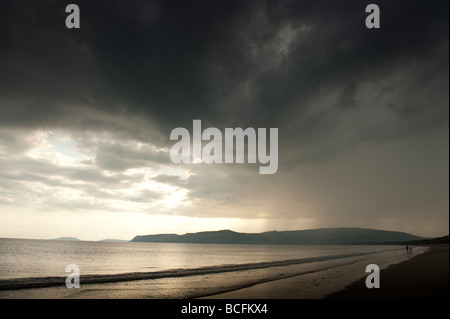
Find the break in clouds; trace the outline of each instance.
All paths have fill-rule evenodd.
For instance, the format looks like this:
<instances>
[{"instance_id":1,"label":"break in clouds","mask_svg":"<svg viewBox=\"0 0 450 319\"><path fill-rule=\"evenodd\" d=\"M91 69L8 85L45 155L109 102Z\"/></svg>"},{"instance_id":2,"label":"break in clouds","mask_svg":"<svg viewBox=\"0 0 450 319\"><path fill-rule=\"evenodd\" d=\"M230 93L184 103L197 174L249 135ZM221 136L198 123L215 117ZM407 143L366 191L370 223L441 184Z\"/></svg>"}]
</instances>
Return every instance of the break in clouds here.
<instances>
[{"instance_id":1,"label":"break in clouds","mask_svg":"<svg viewBox=\"0 0 450 319\"><path fill-rule=\"evenodd\" d=\"M50 211L87 213L116 212L125 217L130 213L186 216L204 218L228 218L268 220L261 230L348 226L393 229L428 236L448 234L448 1L377 1L381 11L381 29L365 28L365 1L126 1L110 2L76 1L81 11L81 29L65 29L66 1L0 1L0 214L7 215L9 210L26 209L41 217ZM199 119L205 127L278 128L278 171L271 175L259 175L256 164L174 164L170 159L170 132L177 127L191 128L193 119Z\"/></svg>"}]
</instances>

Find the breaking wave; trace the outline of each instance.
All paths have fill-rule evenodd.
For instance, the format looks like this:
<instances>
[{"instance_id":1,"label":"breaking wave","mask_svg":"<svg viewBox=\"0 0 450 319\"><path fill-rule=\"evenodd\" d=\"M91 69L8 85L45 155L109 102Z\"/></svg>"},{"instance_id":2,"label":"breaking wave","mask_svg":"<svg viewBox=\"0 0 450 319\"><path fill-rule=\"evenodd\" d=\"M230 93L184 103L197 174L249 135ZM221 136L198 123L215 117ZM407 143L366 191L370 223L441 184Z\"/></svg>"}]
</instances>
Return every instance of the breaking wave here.
<instances>
[{"instance_id":1,"label":"breaking wave","mask_svg":"<svg viewBox=\"0 0 450 319\"><path fill-rule=\"evenodd\" d=\"M139 272L115 274L100 274L80 275L80 283L84 285L89 284L113 283L130 281L158 279L162 278L179 277L193 276L220 273L232 272L275 267L326 261L375 254L378 252L366 252L362 253L345 254L308 258L264 262L240 264L230 264L215 266L211 266L195 268L187 268L175 269L147 272ZM0 280L0 290L11 290L37 288L43 288L57 286L65 286L66 277L33 277L29 278L20 278Z\"/></svg>"}]
</instances>

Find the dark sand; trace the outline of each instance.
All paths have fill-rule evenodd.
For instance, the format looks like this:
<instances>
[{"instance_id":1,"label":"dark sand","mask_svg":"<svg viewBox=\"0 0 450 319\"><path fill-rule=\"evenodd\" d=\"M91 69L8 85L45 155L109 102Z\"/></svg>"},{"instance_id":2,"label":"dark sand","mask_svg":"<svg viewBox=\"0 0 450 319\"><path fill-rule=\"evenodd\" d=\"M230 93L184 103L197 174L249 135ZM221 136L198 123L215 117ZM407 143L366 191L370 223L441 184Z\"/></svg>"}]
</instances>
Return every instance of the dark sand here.
<instances>
[{"instance_id":1,"label":"dark sand","mask_svg":"<svg viewBox=\"0 0 450 319\"><path fill-rule=\"evenodd\" d=\"M366 288L364 278L352 284L341 291L331 294L326 298L333 299L347 299L351 298L366 299L381 299L422 298L426 299L449 298L449 245L435 245L430 247L430 251L424 253L413 257L405 262L393 265L380 271L380 288L374 288L370 289Z\"/></svg>"}]
</instances>

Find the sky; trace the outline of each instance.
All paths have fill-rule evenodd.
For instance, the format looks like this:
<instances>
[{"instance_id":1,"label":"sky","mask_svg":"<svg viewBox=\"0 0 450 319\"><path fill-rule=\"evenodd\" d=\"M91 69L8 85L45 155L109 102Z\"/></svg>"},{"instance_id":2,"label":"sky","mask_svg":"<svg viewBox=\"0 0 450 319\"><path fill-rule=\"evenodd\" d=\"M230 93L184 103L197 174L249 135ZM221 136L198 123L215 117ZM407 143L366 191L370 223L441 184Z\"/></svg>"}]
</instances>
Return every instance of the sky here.
<instances>
[{"instance_id":1,"label":"sky","mask_svg":"<svg viewBox=\"0 0 450 319\"><path fill-rule=\"evenodd\" d=\"M447 0L375 1L232 1L112 1L0 0L0 237L23 238L53 238L69 236L87 240L130 239L137 235L206 231L226 229L242 232L259 232L334 227L358 227L401 231L428 237L446 236L449 230L449 5ZM173 163L170 159L171 131L180 126L192 132L193 120L201 120L202 128L278 128L278 170L273 174L259 174L259 164ZM380 29L367 29L365 8L371 2L380 7ZM66 29L66 5L76 3L80 9L80 29Z\"/></svg>"}]
</instances>

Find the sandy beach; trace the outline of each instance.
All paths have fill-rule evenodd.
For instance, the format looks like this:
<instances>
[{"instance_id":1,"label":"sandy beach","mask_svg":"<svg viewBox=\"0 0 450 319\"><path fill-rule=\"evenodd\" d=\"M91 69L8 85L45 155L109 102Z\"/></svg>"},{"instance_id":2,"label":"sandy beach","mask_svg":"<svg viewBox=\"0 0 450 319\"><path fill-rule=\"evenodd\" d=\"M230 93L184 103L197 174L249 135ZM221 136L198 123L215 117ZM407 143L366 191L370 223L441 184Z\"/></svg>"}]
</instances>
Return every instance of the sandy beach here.
<instances>
[{"instance_id":1,"label":"sandy beach","mask_svg":"<svg viewBox=\"0 0 450 319\"><path fill-rule=\"evenodd\" d=\"M361 299L382 298L390 299L397 298L449 298L449 245L433 245L427 252L414 256L403 262L392 265L380 271L380 288L367 289L365 285L365 276L349 285L338 282L327 282L327 272L323 273L322 282L318 281L314 287L315 294L307 293L311 287L305 286L305 276L299 276L272 281L237 290L206 297L213 299L312 299L328 298L333 299L346 299L357 298Z\"/></svg>"},{"instance_id":2,"label":"sandy beach","mask_svg":"<svg viewBox=\"0 0 450 319\"><path fill-rule=\"evenodd\" d=\"M405 262L391 266L381 272L380 280L381 284L379 289L367 289L365 286L365 278L352 284L342 291L329 295L328 298L333 299L351 298L366 299L386 299L405 298L428 299L449 298L449 245L435 245L426 253L416 256Z\"/></svg>"}]
</instances>

